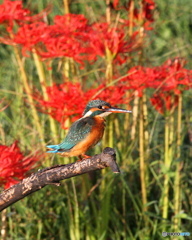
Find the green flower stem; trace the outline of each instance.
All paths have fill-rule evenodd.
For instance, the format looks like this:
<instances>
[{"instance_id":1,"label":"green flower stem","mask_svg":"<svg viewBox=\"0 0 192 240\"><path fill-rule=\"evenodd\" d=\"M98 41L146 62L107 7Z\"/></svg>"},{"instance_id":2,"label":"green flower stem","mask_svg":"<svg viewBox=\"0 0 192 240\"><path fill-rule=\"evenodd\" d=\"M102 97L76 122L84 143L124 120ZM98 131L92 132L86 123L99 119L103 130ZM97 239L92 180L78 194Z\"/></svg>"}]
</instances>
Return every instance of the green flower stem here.
<instances>
[{"instance_id":1,"label":"green flower stem","mask_svg":"<svg viewBox=\"0 0 192 240\"><path fill-rule=\"evenodd\" d=\"M105 168L102 172L103 180L100 187L100 198L101 206L100 210L98 214L100 219L102 219L102 222L99 222L97 226L97 230L100 237L105 235L107 231L110 218L110 214L111 198L112 191L108 184L113 182L113 180L112 176L108 174L109 170ZM104 147L113 147L114 135L114 129L113 120L114 120L113 116L110 116L108 121L107 128L105 132L104 138L103 143L104 141ZM107 46L106 49L106 70L105 75L107 84L111 84L112 83L113 75L113 56Z\"/></svg>"},{"instance_id":2,"label":"green flower stem","mask_svg":"<svg viewBox=\"0 0 192 240\"><path fill-rule=\"evenodd\" d=\"M113 60L115 56L115 54L114 56L106 45L106 50L105 48L106 54L106 70L105 75L107 83L108 84L112 83L113 79Z\"/></svg>"},{"instance_id":3,"label":"green flower stem","mask_svg":"<svg viewBox=\"0 0 192 240\"><path fill-rule=\"evenodd\" d=\"M64 8L64 10L65 14L69 14L70 12L69 5L69 1L67 0L63 0Z\"/></svg>"},{"instance_id":4,"label":"green flower stem","mask_svg":"<svg viewBox=\"0 0 192 240\"><path fill-rule=\"evenodd\" d=\"M77 195L76 188L74 181L73 177L71 180L72 184L73 193L74 199L74 224L75 228L70 230L74 231L75 238L76 240L80 240L80 224L79 217L80 213L79 208L78 199Z\"/></svg>"},{"instance_id":5,"label":"green flower stem","mask_svg":"<svg viewBox=\"0 0 192 240\"><path fill-rule=\"evenodd\" d=\"M139 143L140 161L140 176L141 188L142 198L143 210L144 212L147 211L147 194L146 177L146 173L145 156L145 149L144 132L144 126L143 109L143 100L141 97L140 102L140 106L139 123Z\"/></svg>"},{"instance_id":6,"label":"green flower stem","mask_svg":"<svg viewBox=\"0 0 192 240\"><path fill-rule=\"evenodd\" d=\"M35 107L34 100L33 102L32 92L28 82L27 75L24 68L24 65L20 56L18 48L14 46L14 50L16 58L19 68L21 75L21 79L23 83L24 87L25 90L28 98L29 103L32 113L34 126L36 126L38 133L40 137L42 146L44 147L45 145L44 138L43 129L41 125L37 111Z\"/></svg>"},{"instance_id":7,"label":"green flower stem","mask_svg":"<svg viewBox=\"0 0 192 240\"><path fill-rule=\"evenodd\" d=\"M179 213L181 209L181 189L180 185L181 179L181 173L182 163L180 162L181 150L180 151L181 141L182 115L182 95L179 95L178 105L177 124L177 143L176 157L177 161L176 166L176 173L174 183L174 213L175 215L179 214ZM177 215L174 219L174 231L178 231L180 228L180 226L181 222L179 217L178 219Z\"/></svg>"},{"instance_id":8,"label":"green flower stem","mask_svg":"<svg viewBox=\"0 0 192 240\"><path fill-rule=\"evenodd\" d=\"M63 60L63 72L65 79L65 81L69 81L70 75L70 62L68 57L64 57Z\"/></svg>"},{"instance_id":9,"label":"green flower stem","mask_svg":"<svg viewBox=\"0 0 192 240\"><path fill-rule=\"evenodd\" d=\"M35 49L34 48L32 52L33 56L33 57L37 71L39 78L40 83L43 95L45 101L48 101L48 95L46 89L47 84L46 83L46 78L42 62L37 54ZM57 131L54 119L52 118L50 114L49 113L49 118L50 126L53 137L53 140L56 144L57 140Z\"/></svg>"},{"instance_id":10,"label":"green flower stem","mask_svg":"<svg viewBox=\"0 0 192 240\"><path fill-rule=\"evenodd\" d=\"M163 204L162 217L165 219L169 218L168 217L169 199L169 182L170 178L169 174L170 166L172 161L173 155L173 148L172 143L173 145L173 141L174 131L173 133L174 127L174 122L173 115L169 115L171 116L167 116L165 120L165 150L164 161L165 171L163 193Z\"/></svg>"},{"instance_id":11,"label":"green flower stem","mask_svg":"<svg viewBox=\"0 0 192 240\"><path fill-rule=\"evenodd\" d=\"M164 178L164 183L163 200L163 210L162 217L166 219L167 219L168 211L168 204L169 196L168 198L169 190L169 177L167 173L168 168L169 164L169 158L168 154L169 144L169 125L168 120L166 117L165 126L165 147L164 164L166 168L166 172Z\"/></svg>"},{"instance_id":12,"label":"green flower stem","mask_svg":"<svg viewBox=\"0 0 192 240\"><path fill-rule=\"evenodd\" d=\"M132 141L135 140L136 134L137 121L138 117L139 105L139 100L138 91L135 91L134 95L133 106L132 112L133 122L131 129L131 139Z\"/></svg>"},{"instance_id":13,"label":"green flower stem","mask_svg":"<svg viewBox=\"0 0 192 240\"><path fill-rule=\"evenodd\" d=\"M7 238L7 209L4 209L1 213L1 240L6 240Z\"/></svg>"}]
</instances>

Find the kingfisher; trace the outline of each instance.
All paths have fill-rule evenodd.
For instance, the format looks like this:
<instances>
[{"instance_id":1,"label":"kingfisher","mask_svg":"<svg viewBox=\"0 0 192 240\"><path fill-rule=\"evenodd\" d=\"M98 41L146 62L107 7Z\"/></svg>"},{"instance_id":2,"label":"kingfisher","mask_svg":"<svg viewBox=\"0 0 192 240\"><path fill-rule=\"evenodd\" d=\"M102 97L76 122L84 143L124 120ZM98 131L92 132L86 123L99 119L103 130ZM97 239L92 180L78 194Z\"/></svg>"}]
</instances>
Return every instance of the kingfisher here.
<instances>
[{"instance_id":1,"label":"kingfisher","mask_svg":"<svg viewBox=\"0 0 192 240\"><path fill-rule=\"evenodd\" d=\"M82 117L72 124L65 138L60 144L56 145L51 145L45 146L50 150L46 153L55 153L61 155L65 157L72 157L77 156L80 160L90 157L85 154L89 149L97 144L102 138L104 133L105 125L105 117L112 113L131 113L132 111L119 108L112 107L109 103L102 100L91 100L87 105L83 113Z\"/></svg>"}]
</instances>

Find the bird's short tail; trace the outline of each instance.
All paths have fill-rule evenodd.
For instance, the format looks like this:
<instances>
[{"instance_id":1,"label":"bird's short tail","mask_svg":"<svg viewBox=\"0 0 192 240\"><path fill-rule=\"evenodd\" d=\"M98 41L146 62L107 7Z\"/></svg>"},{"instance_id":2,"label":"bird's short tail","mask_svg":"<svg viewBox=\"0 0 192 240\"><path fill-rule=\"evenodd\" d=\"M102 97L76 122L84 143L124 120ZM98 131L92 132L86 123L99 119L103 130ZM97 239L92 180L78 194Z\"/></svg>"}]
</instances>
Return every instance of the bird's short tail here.
<instances>
[{"instance_id":1,"label":"bird's short tail","mask_svg":"<svg viewBox=\"0 0 192 240\"><path fill-rule=\"evenodd\" d=\"M51 151L47 151L47 153L57 153L59 149L59 146L57 145L47 145L46 147L49 149L51 149Z\"/></svg>"}]
</instances>

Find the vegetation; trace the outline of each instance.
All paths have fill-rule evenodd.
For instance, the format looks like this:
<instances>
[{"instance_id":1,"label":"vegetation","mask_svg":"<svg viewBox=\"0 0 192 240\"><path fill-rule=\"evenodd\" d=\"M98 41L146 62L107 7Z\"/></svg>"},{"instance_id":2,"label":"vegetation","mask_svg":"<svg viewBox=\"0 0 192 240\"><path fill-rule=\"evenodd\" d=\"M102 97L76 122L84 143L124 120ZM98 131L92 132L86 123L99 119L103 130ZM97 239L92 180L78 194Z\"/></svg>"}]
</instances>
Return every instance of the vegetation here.
<instances>
[{"instance_id":1,"label":"vegetation","mask_svg":"<svg viewBox=\"0 0 192 240\"><path fill-rule=\"evenodd\" d=\"M17 1L3 0L0 6L1 45L0 50L0 114L0 181L2 190L19 181L33 171L59 163L68 163L77 159L70 159L45 153L45 145L60 142L64 137L71 123L80 117L87 102L93 99L101 99L133 111L130 115L117 114L111 115L107 121L107 128L102 143L90 151L89 155L97 154L106 146L114 147L117 152L117 159L122 174L115 174L108 170L99 171L63 181L61 187L49 186L13 205L1 213L1 239L50 240L56 239L85 240L159 240L162 236L162 232L190 232L192 228L191 187L191 156L192 133L191 96L192 72L191 68L192 11L192 1L184 0L181 5L179 0L170 1L154 0L74 1ZM181 236L174 239L185 239Z\"/></svg>"}]
</instances>

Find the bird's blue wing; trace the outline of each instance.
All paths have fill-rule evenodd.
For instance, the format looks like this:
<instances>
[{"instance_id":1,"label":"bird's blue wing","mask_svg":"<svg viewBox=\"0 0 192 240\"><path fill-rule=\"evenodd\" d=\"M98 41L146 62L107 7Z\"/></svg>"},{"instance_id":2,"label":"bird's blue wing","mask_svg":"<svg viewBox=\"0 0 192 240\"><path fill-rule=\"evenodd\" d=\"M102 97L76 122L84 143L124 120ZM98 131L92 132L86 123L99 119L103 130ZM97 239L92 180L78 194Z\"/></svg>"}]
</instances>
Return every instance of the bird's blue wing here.
<instances>
[{"instance_id":1,"label":"bird's blue wing","mask_svg":"<svg viewBox=\"0 0 192 240\"><path fill-rule=\"evenodd\" d=\"M60 144L56 145L52 145L46 146L49 148L54 150L48 151L54 153L59 152L63 152L68 151L72 148L78 143L84 139L90 132L94 124L94 121L96 121L92 118L86 117L88 118L84 118L80 119L73 124L69 130L69 131L65 139Z\"/></svg>"}]
</instances>

